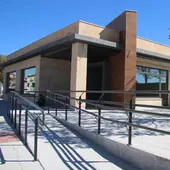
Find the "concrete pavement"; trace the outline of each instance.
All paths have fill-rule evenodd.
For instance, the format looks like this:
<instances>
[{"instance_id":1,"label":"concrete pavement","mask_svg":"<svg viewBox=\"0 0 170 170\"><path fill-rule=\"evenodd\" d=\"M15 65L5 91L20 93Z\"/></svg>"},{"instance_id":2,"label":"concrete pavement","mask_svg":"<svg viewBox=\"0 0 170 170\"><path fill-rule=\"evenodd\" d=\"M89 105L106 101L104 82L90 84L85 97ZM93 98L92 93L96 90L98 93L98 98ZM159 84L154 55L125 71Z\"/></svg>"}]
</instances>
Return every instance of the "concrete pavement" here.
<instances>
[{"instance_id":1,"label":"concrete pavement","mask_svg":"<svg viewBox=\"0 0 170 170\"><path fill-rule=\"evenodd\" d=\"M113 156L108 154L98 146L94 145L88 141L74 133L61 124L49 115L47 113L46 118L46 127L39 127L38 148L38 157L45 170L53 170L57 169L66 170L70 169L73 170L101 170L105 169L110 170L137 170L137 169L123 161ZM32 130L33 124L31 120L29 120L29 129L28 142L31 148L33 148L34 135ZM24 120L24 114L23 117Z\"/></svg>"},{"instance_id":2,"label":"concrete pavement","mask_svg":"<svg viewBox=\"0 0 170 170\"><path fill-rule=\"evenodd\" d=\"M9 125L5 115L6 113L7 103L3 102L5 101L0 101L0 106L1 110L0 115L0 170L43 170L42 166L41 165L37 160L37 162L33 161L33 157L27 149L23 144L18 138L15 134L12 129Z\"/></svg>"}]
</instances>

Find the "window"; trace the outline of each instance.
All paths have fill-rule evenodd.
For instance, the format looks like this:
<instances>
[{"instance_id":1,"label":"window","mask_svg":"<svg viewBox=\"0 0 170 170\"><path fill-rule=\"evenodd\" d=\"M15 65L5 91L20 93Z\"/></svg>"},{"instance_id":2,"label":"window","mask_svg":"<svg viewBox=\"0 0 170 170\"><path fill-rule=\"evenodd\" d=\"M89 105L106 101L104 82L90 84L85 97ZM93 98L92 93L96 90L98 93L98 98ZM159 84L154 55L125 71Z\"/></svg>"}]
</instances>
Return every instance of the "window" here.
<instances>
[{"instance_id":1,"label":"window","mask_svg":"<svg viewBox=\"0 0 170 170\"><path fill-rule=\"evenodd\" d=\"M35 83L32 83L32 87L35 87Z\"/></svg>"},{"instance_id":2,"label":"window","mask_svg":"<svg viewBox=\"0 0 170 170\"><path fill-rule=\"evenodd\" d=\"M16 89L16 72L11 72L7 74L7 89L8 93L10 91L15 91Z\"/></svg>"},{"instance_id":3,"label":"window","mask_svg":"<svg viewBox=\"0 0 170 170\"><path fill-rule=\"evenodd\" d=\"M23 81L24 93L31 94L35 91L36 77L36 68L34 67L32 68L24 69L23 72Z\"/></svg>"},{"instance_id":4,"label":"window","mask_svg":"<svg viewBox=\"0 0 170 170\"><path fill-rule=\"evenodd\" d=\"M136 89L139 90L167 90L168 88L168 82L167 80L168 74L167 70L162 70L154 68L145 67L141 66L137 66L136 83ZM167 95L163 94L141 94L137 96L141 96L158 97L162 97L163 101L163 103L166 103L167 101Z\"/></svg>"}]
</instances>

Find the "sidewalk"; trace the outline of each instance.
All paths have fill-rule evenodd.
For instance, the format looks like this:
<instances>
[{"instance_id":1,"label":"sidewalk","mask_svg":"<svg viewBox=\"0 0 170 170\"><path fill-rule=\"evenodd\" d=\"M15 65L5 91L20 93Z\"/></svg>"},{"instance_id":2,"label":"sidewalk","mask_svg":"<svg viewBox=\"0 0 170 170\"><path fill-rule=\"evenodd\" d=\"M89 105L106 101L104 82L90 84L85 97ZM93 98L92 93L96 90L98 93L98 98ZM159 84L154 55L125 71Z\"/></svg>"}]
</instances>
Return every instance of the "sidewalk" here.
<instances>
[{"instance_id":1,"label":"sidewalk","mask_svg":"<svg viewBox=\"0 0 170 170\"><path fill-rule=\"evenodd\" d=\"M62 170L69 170L67 169L76 170L101 170L105 169L110 170L136 170L135 168L123 161L111 155L107 154L97 146L94 145L88 141L84 139L79 137L50 116L51 115L46 115L46 127L39 127L38 146L38 158L45 169L46 170L53 170L57 169ZM34 125L30 119L29 121L28 138L28 142L31 148L33 148L34 135L32 130ZM24 114L21 119L24 121ZM24 125L22 121L22 126L24 130L23 124Z\"/></svg>"},{"instance_id":2,"label":"sidewalk","mask_svg":"<svg viewBox=\"0 0 170 170\"><path fill-rule=\"evenodd\" d=\"M137 170L137 169L123 161L117 158L112 155L108 154L103 150L102 150L97 146L93 144L81 137L81 138L62 125L51 116L46 113L45 121L47 126L43 127L40 124L38 134L38 156L39 162L32 162L33 158L19 140L15 136L15 141L11 141L10 146L7 142L2 145L2 152L7 164L1 165L4 169L2 170L15 170L12 164L14 163L16 167L16 170L41 170L40 162L45 170L57 170L55 169L64 170L101 170L105 169L110 170ZM28 116L28 145L33 152L34 146L34 124L31 118ZM25 111L22 111L21 131L22 135L24 133L25 117ZM7 126L7 130L9 128L8 133L11 133L11 129ZM39 111L31 111L35 113ZM17 121L18 123L18 116Z\"/></svg>"},{"instance_id":3,"label":"sidewalk","mask_svg":"<svg viewBox=\"0 0 170 170\"><path fill-rule=\"evenodd\" d=\"M17 137L11 128L8 124L8 121L6 120L4 115L6 114L7 103L1 100L0 103L0 111L1 109L0 116L0 170L43 170L39 162L35 162L33 161L33 157L23 144Z\"/></svg>"},{"instance_id":4,"label":"sidewalk","mask_svg":"<svg viewBox=\"0 0 170 170\"><path fill-rule=\"evenodd\" d=\"M133 127L132 136L132 146L136 148L150 153L170 160L170 144L169 146L170 139L170 135L167 135L155 132ZM101 122L101 135L105 137L113 140L127 145L128 141L128 130L126 126L108 121L102 119ZM170 131L170 118L164 118L160 116L147 115L139 114L133 114L133 123L144 126L163 130ZM84 112L82 112L81 121L81 127L91 132L96 133L97 133L97 118ZM124 122L128 122L128 117L126 112L118 110L102 110L101 115L106 118L118 120ZM79 123L78 122L78 112L74 111L69 111L68 114L68 122L75 124ZM144 108L138 108L138 110L151 112L156 113L162 113L170 114L169 110L162 109ZM62 119L64 119L65 115L65 111L59 111L58 113L58 117ZM97 115L98 115L98 111L94 110L89 110Z\"/></svg>"}]
</instances>

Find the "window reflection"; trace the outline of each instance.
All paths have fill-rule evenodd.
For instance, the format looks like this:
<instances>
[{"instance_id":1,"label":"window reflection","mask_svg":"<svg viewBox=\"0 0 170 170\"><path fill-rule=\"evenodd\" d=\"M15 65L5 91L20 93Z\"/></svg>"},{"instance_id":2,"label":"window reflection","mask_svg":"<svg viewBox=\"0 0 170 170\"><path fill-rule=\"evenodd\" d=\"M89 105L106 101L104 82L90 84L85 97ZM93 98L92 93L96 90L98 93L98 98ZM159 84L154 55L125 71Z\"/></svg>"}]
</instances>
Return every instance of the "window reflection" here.
<instances>
[{"instance_id":1,"label":"window reflection","mask_svg":"<svg viewBox=\"0 0 170 170\"><path fill-rule=\"evenodd\" d=\"M11 72L9 73L8 74L8 90L10 91L14 91L16 88L16 72Z\"/></svg>"},{"instance_id":2,"label":"window reflection","mask_svg":"<svg viewBox=\"0 0 170 170\"><path fill-rule=\"evenodd\" d=\"M36 77L36 68L35 67L33 68L25 69L24 72L24 93L34 94L33 93L34 90L35 92Z\"/></svg>"},{"instance_id":3,"label":"window reflection","mask_svg":"<svg viewBox=\"0 0 170 170\"><path fill-rule=\"evenodd\" d=\"M168 89L168 85L167 78L168 74L167 70L162 70L154 68L150 68L141 66L137 66L136 83L136 89L139 90L166 90ZM162 97L163 101L163 103L166 103L167 101L167 95L163 94L141 94L137 96L147 96L152 97L154 96L158 97Z\"/></svg>"}]
</instances>

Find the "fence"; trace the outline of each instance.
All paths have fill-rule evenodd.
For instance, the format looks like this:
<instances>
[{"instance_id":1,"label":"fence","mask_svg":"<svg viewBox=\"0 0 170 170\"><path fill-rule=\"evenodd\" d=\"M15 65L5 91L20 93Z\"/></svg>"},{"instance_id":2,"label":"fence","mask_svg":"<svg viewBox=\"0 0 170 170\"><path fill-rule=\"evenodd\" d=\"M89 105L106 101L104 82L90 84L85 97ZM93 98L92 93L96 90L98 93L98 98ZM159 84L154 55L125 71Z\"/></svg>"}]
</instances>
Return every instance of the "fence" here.
<instances>
[{"instance_id":1,"label":"fence","mask_svg":"<svg viewBox=\"0 0 170 170\"><path fill-rule=\"evenodd\" d=\"M30 151L33 156L35 161L37 160L38 136L38 127L41 120L43 126L45 123L45 117L44 110L43 110L39 107L25 98L20 95L16 92L10 92L10 93L8 96L9 105L8 112L8 117L10 121L11 125L12 123L14 128L15 128L18 135L23 140L25 145ZM30 118L34 125L34 148L33 150L29 147L28 142L27 135L28 137L28 119ZM22 121L22 111L24 111L25 109L24 127L24 133L23 135L21 125ZM35 109L40 111L42 113L40 114L33 114L28 110L31 109ZM19 111L18 115L17 112L17 111ZM41 117L42 115L42 119ZM18 118L18 122L17 120Z\"/></svg>"},{"instance_id":2,"label":"fence","mask_svg":"<svg viewBox=\"0 0 170 170\"><path fill-rule=\"evenodd\" d=\"M68 119L68 109L77 109L78 111L78 123L77 121L78 126L81 126L82 112L84 112L91 115L96 117L98 121L97 120L97 124L98 128L97 129L99 135L101 131L101 121L104 120L109 121L115 123L124 125L128 127L128 145L132 145L132 134L133 128L131 127L134 127L160 133L170 135L170 132L160 129L158 129L137 124L133 123L133 115L136 114L145 115L160 116L166 118L170 118L170 114L164 113L159 113L144 111L136 110L135 107L151 108L164 109L170 109L170 107L168 106L159 106L149 105L139 104L135 104L134 101L136 94L142 94L146 93L153 94L169 94L170 92L170 91L59 91L53 92L47 91L47 93L46 97L48 101L53 101L50 103L53 103L53 107L55 107L55 116L57 116L58 112L58 108L57 103L58 103L63 106L64 106L65 112L65 121L69 120ZM128 115L128 122L121 121L113 119L107 118L101 115L101 111L105 109L106 110L119 110L124 111L129 114ZM132 94L132 98L131 98L130 102L125 102L107 101L103 100L103 96L106 94L115 94L113 93L120 94ZM83 93L96 93L100 94L99 100L94 100L82 99L81 97ZM89 105L98 110L98 114L97 115L93 113L89 110L82 108L82 103L85 103ZM80 94L79 98L70 97L70 95L65 95L62 93L80 93ZM76 100L78 102L78 106L74 106L70 104L71 99L72 100ZM49 105L48 109L48 113L50 113L50 106Z\"/></svg>"}]
</instances>

